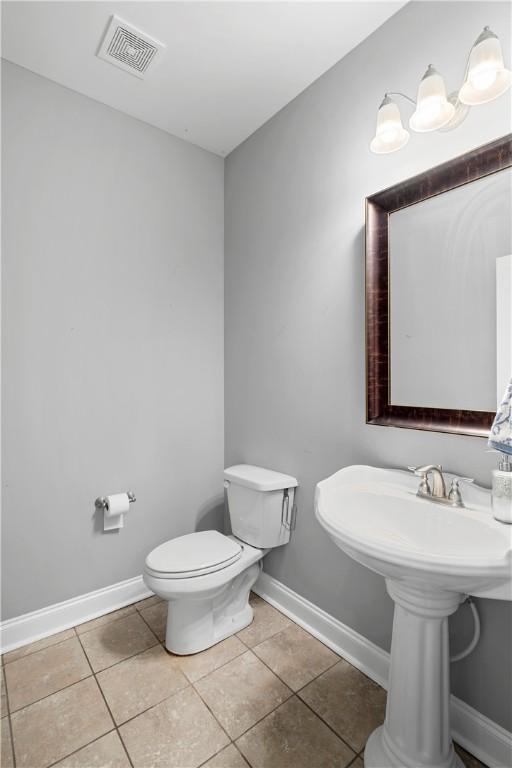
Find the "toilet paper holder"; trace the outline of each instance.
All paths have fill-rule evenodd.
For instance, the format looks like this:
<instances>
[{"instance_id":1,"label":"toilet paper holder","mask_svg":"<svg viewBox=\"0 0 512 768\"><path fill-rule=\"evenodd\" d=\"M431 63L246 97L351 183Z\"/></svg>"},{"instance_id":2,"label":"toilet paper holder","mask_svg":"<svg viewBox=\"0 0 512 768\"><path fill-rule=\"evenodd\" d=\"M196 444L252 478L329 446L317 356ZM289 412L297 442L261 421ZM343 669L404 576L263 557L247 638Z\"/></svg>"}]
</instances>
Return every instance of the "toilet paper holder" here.
<instances>
[{"instance_id":1,"label":"toilet paper holder","mask_svg":"<svg viewBox=\"0 0 512 768\"><path fill-rule=\"evenodd\" d=\"M107 509L107 497L102 496L95 499L95 507L98 509ZM128 490L127 495L130 503L136 502L136 498L133 492L129 491Z\"/></svg>"}]
</instances>

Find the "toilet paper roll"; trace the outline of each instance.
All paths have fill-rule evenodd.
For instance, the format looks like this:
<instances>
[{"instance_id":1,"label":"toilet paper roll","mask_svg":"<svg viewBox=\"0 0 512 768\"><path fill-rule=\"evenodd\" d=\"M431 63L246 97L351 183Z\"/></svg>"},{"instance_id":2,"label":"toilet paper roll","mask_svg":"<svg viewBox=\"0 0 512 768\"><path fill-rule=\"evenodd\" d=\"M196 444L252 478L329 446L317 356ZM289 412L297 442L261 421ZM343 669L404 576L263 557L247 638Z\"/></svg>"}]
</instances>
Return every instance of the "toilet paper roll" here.
<instances>
[{"instance_id":1,"label":"toilet paper roll","mask_svg":"<svg viewBox=\"0 0 512 768\"><path fill-rule=\"evenodd\" d=\"M129 510L129 498L127 493L119 493L106 496L107 503L104 512L104 530L113 530L122 528L124 525L124 516Z\"/></svg>"},{"instance_id":2,"label":"toilet paper roll","mask_svg":"<svg viewBox=\"0 0 512 768\"><path fill-rule=\"evenodd\" d=\"M124 514L129 511L129 498L127 493L119 493L106 496L107 503L105 513L108 518L121 514Z\"/></svg>"}]
</instances>

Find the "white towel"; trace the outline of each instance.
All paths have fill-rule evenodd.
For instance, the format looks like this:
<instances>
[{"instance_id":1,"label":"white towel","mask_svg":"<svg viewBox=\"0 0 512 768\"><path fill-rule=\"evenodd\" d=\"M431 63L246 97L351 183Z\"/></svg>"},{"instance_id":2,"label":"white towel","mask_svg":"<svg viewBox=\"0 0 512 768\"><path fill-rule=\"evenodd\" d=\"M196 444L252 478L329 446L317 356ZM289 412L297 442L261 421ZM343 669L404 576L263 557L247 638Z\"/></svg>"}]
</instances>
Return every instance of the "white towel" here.
<instances>
[{"instance_id":1,"label":"white towel","mask_svg":"<svg viewBox=\"0 0 512 768\"><path fill-rule=\"evenodd\" d=\"M512 455L512 378L508 385L501 403L496 414L491 430L488 442L489 447L506 454Z\"/></svg>"}]
</instances>

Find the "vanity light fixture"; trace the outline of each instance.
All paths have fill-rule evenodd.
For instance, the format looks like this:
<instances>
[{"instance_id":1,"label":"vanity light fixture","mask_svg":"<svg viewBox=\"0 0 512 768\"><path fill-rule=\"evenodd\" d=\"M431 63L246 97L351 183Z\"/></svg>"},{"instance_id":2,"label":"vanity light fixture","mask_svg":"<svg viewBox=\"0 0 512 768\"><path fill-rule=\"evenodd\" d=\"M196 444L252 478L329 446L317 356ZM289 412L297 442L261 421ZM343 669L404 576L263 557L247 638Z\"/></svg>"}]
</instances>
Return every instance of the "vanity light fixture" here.
<instances>
[{"instance_id":1,"label":"vanity light fixture","mask_svg":"<svg viewBox=\"0 0 512 768\"><path fill-rule=\"evenodd\" d=\"M506 92L512 84L512 73L505 68L500 41L493 31L486 26L473 45L467 61L463 84L460 90L447 96L443 78L432 65L429 65L419 85L416 101L401 92L387 92L379 108L376 134L370 145L371 151L377 154L385 154L394 152L404 147L409 138L409 133L403 128L398 105L389 96L396 95L404 98L415 106L415 110L409 121L409 127L416 132L443 131L455 129L465 118L470 107L490 102Z\"/></svg>"}]
</instances>

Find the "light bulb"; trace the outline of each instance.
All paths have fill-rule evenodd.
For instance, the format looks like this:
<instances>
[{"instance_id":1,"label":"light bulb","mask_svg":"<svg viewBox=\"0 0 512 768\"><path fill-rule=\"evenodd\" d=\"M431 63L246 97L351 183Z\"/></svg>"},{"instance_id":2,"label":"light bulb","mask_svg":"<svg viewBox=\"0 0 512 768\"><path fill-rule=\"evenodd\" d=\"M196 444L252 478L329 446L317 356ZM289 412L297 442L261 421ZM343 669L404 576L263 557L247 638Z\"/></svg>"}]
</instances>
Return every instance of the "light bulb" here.
<instances>
[{"instance_id":1,"label":"light bulb","mask_svg":"<svg viewBox=\"0 0 512 768\"><path fill-rule=\"evenodd\" d=\"M473 71L468 78L474 88L480 91L486 90L488 88L493 85L496 80L497 72L493 69L482 68L482 69Z\"/></svg>"}]
</instances>

